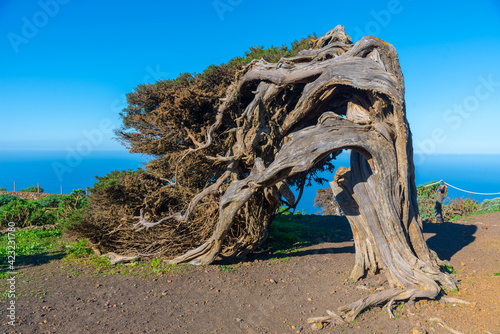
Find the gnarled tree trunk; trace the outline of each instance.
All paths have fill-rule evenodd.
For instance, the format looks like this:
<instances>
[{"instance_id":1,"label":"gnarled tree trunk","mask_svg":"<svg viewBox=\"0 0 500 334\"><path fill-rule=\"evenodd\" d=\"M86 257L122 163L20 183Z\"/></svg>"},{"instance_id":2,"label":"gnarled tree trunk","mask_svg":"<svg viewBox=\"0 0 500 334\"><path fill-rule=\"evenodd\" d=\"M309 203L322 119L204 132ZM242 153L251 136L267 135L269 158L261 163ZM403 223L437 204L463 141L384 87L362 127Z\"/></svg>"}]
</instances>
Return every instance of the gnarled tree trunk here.
<instances>
[{"instance_id":1,"label":"gnarled tree trunk","mask_svg":"<svg viewBox=\"0 0 500 334\"><path fill-rule=\"evenodd\" d=\"M356 250L355 265L350 278L357 280L368 271L383 270L393 288L372 295L339 309L346 319L352 319L364 308L381 303L414 298L435 298L441 289L440 285L452 289L456 288L455 282L445 273L440 271L440 262L436 255L428 249L422 234L422 224L418 215L411 135L406 116L404 97L404 81L394 47L374 37L366 36L354 45L340 25L316 41L314 48L300 52L297 57L281 59L276 65L261 60L252 62L239 74L235 83L229 87L225 101L219 109L217 120L207 133L207 141L185 154L207 148L226 111L234 107L242 110L234 135L234 146L225 156L209 157L218 163L228 163L227 173L194 199L185 213L169 216L155 223L149 223L143 215L137 227L152 227L167 219L186 220L201 198L221 188L222 184L231 181L220 200L218 222L214 234L197 248L171 260L171 263L209 264L223 251L223 242L236 216L255 195L266 199L261 225L267 224L282 195L290 202L294 202L286 183L287 179L312 167L344 149L351 150L351 169L338 169L331 186L336 198L352 227ZM239 249L254 247L261 238L242 240ZM250 166L249 172L244 172L243 166Z\"/></svg>"}]
</instances>

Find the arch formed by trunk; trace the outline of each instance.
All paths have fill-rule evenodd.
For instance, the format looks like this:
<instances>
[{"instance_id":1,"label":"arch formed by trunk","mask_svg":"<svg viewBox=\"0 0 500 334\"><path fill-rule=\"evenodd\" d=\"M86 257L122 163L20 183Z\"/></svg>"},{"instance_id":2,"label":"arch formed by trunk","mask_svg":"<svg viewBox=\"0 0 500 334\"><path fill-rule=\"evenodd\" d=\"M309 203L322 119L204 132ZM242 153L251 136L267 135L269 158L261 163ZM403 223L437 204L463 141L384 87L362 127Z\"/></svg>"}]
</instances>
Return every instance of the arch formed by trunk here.
<instances>
[{"instance_id":1,"label":"arch formed by trunk","mask_svg":"<svg viewBox=\"0 0 500 334\"><path fill-rule=\"evenodd\" d=\"M171 263L209 264L219 255L225 252L223 242L236 217L255 195L261 198L260 222L254 218L253 222L266 227L281 198L294 202L286 180L295 175L307 171L330 155L345 149L351 149L351 169L339 168L331 184L337 202L348 218L353 232L356 250L355 263L351 278L356 281L367 272L382 269L392 288L375 294L338 309L345 319L351 320L366 307L382 303L415 298L435 298L443 287L456 290L456 284L450 276L440 270L441 261L426 245L422 232L422 224L418 214L411 135L406 116L404 97L404 80L394 46L368 35L354 45L339 25L317 41L312 49L301 51L297 57L283 58L275 65L261 60L254 61L241 71L234 82L228 89L224 103L220 106L216 121L207 131L205 143L196 143L196 148L189 149L179 162L187 155L209 147L226 111L235 108L242 111L233 130L234 145L224 156L208 157L218 163L227 163L227 171L209 187L194 197L184 213L177 213L152 223L142 214L136 228L153 227L169 219L186 221L202 198L226 186L219 203L218 221L214 233L200 246L172 259ZM232 253L255 247L265 236L246 238L244 234L237 245L233 245Z\"/></svg>"}]
</instances>

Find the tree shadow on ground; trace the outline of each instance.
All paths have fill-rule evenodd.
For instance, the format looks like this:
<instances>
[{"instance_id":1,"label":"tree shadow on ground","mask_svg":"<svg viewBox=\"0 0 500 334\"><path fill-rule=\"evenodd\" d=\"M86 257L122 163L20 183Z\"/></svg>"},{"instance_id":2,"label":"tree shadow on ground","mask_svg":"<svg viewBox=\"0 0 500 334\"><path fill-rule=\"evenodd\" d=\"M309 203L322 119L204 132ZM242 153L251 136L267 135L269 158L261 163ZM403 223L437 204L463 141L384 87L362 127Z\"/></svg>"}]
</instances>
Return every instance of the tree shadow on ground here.
<instances>
[{"instance_id":1,"label":"tree shadow on ground","mask_svg":"<svg viewBox=\"0 0 500 334\"><path fill-rule=\"evenodd\" d=\"M223 264L243 262L258 260L265 260L316 255L347 253L355 253L354 244L348 246L321 248L315 248L314 246L325 243L339 243L352 241L353 237L349 222L345 216L293 215L282 216L273 222L270 229L270 235L268 239L259 250L242 258L217 260L213 264ZM475 240L474 234L477 230L477 226L448 222L439 224L423 221L423 233L434 233L427 240L428 246L437 253L441 260L450 260L453 255Z\"/></svg>"},{"instance_id":2,"label":"tree shadow on ground","mask_svg":"<svg viewBox=\"0 0 500 334\"><path fill-rule=\"evenodd\" d=\"M307 255L343 253L355 253L354 245L334 247L322 247L324 248L312 247L326 243L340 243L352 241L353 237L350 226L346 217L342 216L296 215L283 215L276 218L271 225L269 229L269 237L259 250L242 258L228 259L220 260L213 263L218 264L244 262L258 260L264 260L306 256Z\"/></svg>"},{"instance_id":3,"label":"tree shadow on ground","mask_svg":"<svg viewBox=\"0 0 500 334\"><path fill-rule=\"evenodd\" d=\"M452 256L475 240L474 234L477 230L477 227L473 225L467 225L454 222L446 222L441 224L424 221L423 224L423 233L433 233L436 234L427 239L427 243L430 249L434 250L441 260L450 260Z\"/></svg>"},{"instance_id":4,"label":"tree shadow on ground","mask_svg":"<svg viewBox=\"0 0 500 334\"><path fill-rule=\"evenodd\" d=\"M48 253L48 252L41 253L32 255L23 255L17 256L14 265L14 271L25 268L30 267L42 265L50 262L55 260L59 260L63 258L66 254L63 252L55 252L57 253L52 252ZM0 268L0 273L13 271L9 269L8 265L2 265Z\"/></svg>"}]
</instances>

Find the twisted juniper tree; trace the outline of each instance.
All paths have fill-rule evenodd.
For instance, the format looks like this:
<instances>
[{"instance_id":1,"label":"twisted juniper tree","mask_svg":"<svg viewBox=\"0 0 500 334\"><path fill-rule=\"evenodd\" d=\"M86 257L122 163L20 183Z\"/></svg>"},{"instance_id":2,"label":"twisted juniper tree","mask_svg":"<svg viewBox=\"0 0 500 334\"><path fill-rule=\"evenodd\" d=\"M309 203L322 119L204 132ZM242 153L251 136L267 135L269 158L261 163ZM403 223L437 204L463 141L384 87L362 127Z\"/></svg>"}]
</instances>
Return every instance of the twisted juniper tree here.
<instances>
[{"instance_id":1,"label":"twisted juniper tree","mask_svg":"<svg viewBox=\"0 0 500 334\"><path fill-rule=\"evenodd\" d=\"M425 244L417 206L411 134L406 117L403 77L395 47L375 37L368 36L353 44L343 27L339 26L314 42L311 48L302 50L295 55L269 62L263 59L255 59L236 72L234 80L214 77L214 84L220 92L209 96L185 90L181 97L174 89L169 95L152 90L143 100L134 102L124 116L125 128L119 134L125 142L134 142L135 150L141 152L140 146L155 143L157 159L148 165L149 173L163 183L152 192L143 191L144 199L127 212L128 216L101 240L109 245L118 241L139 253L163 252L174 263L208 264L218 257L239 255L256 248L265 238L268 226L281 200L293 206L296 200L289 188L290 184L302 187L315 171L332 168L331 161L344 149L351 150L351 167L338 169L331 184L336 200L349 220L354 236L356 254L351 279L357 280L366 273L382 269L392 287L338 309L344 319L352 320L366 307L382 303L419 298L436 298L442 287L456 289L455 281L440 269L441 260ZM168 108L162 107L170 99L180 99L176 105L205 110L217 107L213 121L202 112L194 119L187 117L177 122L182 126L169 128L169 135L164 138L158 134L158 128L169 121ZM148 247L135 247L150 234ZM175 148L166 160L162 153L170 148ZM225 86L217 86L221 81L232 82ZM333 312L327 319L335 321Z\"/></svg>"}]
</instances>

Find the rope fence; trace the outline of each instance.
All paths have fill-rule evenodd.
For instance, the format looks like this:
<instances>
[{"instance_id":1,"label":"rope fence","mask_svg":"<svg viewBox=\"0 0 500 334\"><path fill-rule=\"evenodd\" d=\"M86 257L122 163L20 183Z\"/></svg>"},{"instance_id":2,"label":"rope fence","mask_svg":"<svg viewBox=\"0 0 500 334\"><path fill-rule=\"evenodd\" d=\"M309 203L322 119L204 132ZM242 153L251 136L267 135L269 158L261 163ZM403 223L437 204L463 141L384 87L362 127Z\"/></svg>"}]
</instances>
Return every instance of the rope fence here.
<instances>
[{"instance_id":1,"label":"rope fence","mask_svg":"<svg viewBox=\"0 0 500 334\"><path fill-rule=\"evenodd\" d=\"M496 195L500 195L500 192L488 193L476 192L463 189L462 189L442 180L439 181L423 185L422 187L429 187L433 186L442 182L448 186L455 189L463 192L466 193L478 195L491 196ZM57 187L60 193L63 194L63 185L57 185ZM79 187L84 190L85 190L86 193L90 193L89 189L91 188L89 187ZM16 186L16 182L14 182L14 191L19 191L20 187ZM44 184L44 186L55 186L55 184ZM78 187L69 187L71 189L78 189ZM36 187L40 187L41 186L37 183ZM68 187L69 186L65 186L65 189L68 189Z\"/></svg>"},{"instance_id":2,"label":"rope fence","mask_svg":"<svg viewBox=\"0 0 500 334\"><path fill-rule=\"evenodd\" d=\"M462 189L452 185L451 184L444 181L445 180L439 180L441 181L434 182L430 184L424 185L424 187L428 187L432 186L436 184L440 184L442 182L448 186L457 190L467 193L479 195L485 195L489 196L494 195L500 195L500 192L494 193L487 193L475 192Z\"/></svg>"}]
</instances>

